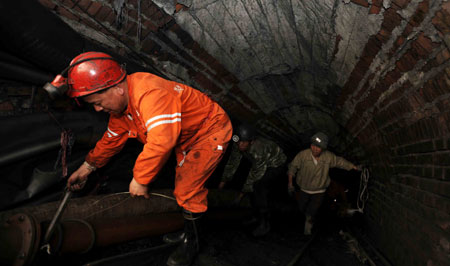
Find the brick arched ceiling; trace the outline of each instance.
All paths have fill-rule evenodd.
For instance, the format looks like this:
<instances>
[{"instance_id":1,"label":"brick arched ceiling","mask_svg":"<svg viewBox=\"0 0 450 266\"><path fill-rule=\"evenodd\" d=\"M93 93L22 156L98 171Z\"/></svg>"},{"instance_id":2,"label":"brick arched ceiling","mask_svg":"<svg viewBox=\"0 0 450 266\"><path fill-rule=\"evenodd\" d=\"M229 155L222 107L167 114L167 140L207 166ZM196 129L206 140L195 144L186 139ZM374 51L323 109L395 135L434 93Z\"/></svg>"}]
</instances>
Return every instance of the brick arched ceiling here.
<instances>
[{"instance_id":1,"label":"brick arched ceiling","mask_svg":"<svg viewBox=\"0 0 450 266\"><path fill-rule=\"evenodd\" d=\"M449 18L450 3L442 1L323 0L319 1L227 0L142 1L138 0L39 0L41 6L64 22L64 26L89 41L126 58L154 73L189 84L211 95L237 120L255 123L262 133L278 139L286 146L298 148L308 142L309 136L317 130L326 131L332 138L331 145L338 151L361 156L360 144L365 147L366 152L395 144L400 146L426 136L449 135L448 95L449 51ZM59 65L65 65L75 54L94 47L82 43L65 53L66 57ZM423 132L413 128L424 128Z\"/></svg>"}]
</instances>

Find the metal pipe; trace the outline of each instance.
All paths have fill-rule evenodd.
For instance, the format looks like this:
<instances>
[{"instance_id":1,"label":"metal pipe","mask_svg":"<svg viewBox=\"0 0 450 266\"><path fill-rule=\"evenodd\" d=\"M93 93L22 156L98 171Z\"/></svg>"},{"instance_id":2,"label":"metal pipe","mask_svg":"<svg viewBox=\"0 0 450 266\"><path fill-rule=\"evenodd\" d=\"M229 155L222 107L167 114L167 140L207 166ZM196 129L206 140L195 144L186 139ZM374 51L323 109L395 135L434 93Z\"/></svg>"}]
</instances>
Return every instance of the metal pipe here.
<instances>
[{"instance_id":1,"label":"metal pipe","mask_svg":"<svg viewBox=\"0 0 450 266\"><path fill-rule=\"evenodd\" d=\"M144 216L116 218L114 219L98 219L89 223L81 219L70 219L61 221L62 230L56 231L50 242L52 247L55 247L57 254L80 253L85 253L94 247L103 247L133 240L162 234L178 230L183 227L183 218L180 212L171 213L149 214Z\"/></svg>"},{"instance_id":2,"label":"metal pipe","mask_svg":"<svg viewBox=\"0 0 450 266\"><path fill-rule=\"evenodd\" d=\"M124 217L112 219L97 219L91 222L87 222L81 219L70 219L61 221L61 230L57 230L51 239L51 246L57 248L56 252L59 254L80 253L85 253L95 247L104 247L137 239L159 235L179 230L183 227L184 221L181 212L166 212L168 213L150 214L144 216ZM249 210L236 209L232 210L223 209L214 211L207 212L204 218L206 222L225 221L242 221L242 219L250 214Z\"/></svg>"},{"instance_id":3,"label":"metal pipe","mask_svg":"<svg viewBox=\"0 0 450 266\"><path fill-rule=\"evenodd\" d=\"M24 213L20 213L10 217L0 225L0 265L11 265L18 266L31 264L36 254L37 254L41 231L40 230L40 225L36 222L32 216Z\"/></svg>"},{"instance_id":4,"label":"metal pipe","mask_svg":"<svg viewBox=\"0 0 450 266\"><path fill-rule=\"evenodd\" d=\"M104 247L137 239L160 235L182 229L184 222L181 212L167 212L169 213L149 214L144 216L126 217L111 219L97 219L89 223L81 219L70 219L61 221L61 229L56 231L50 241L52 247L55 247L55 252L62 254L85 253L96 247ZM242 221L243 218L249 215L250 211L240 209L229 210L223 209L214 211L207 212L204 218L205 222L228 221Z\"/></svg>"},{"instance_id":5,"label":"metal pipe","mask_svg":"<svg viewBox=\"0 0 450 266\"><path fill-rule=\"evenodd\" d=\"M58 202L14 210L0 213L0 221L3 220L0 232L4 229L17 233L1 235L1 244L14 248L14 254L18 254L23 250L28 250L20 260L14 256L8 256L5 260L15 260L19 266L21 261L28 261L35 256L37 251L35 248L47 234L41 236L41 228L46 229L50 226L48 221L53 215L59 205L58 213L62 213L61 205L66 205L66 209L55 232L48 241L52 249L52 253L56 252L60 254L75 253L83 253L88 251L93 247L101 247L145 237L164 234L182 228L184 220L180 212L181 208L177 204L175 200L169 198L173 192L172 190L159 190L151 192L153 196L150 200L140 197L131 198L129 194L120 193L111 195L73 199L67 203L68 196L62 201L68 204L62 204ZM206 221L240 221L251 213L249 207L249 200L242 200L239 206L232 205L233 200L239 193L238 191L218 190L212 190L208 196L210 211L205 217ZM23 213L27 213L28 221L36 221L24 227L12 226L11 217L21 217ZM25 239L21 239L20 244L16 240L26 234L22 232L35 232ZM15 218L15 224L19 224L20 218Z\"/></svg>"},{"instance_id":6,"label":"metal pipe","mask_svg":"<svg viewBox=\"0 0 450 266\"><path fill-rule=\"evenodd\" d=\"M159 189L150 191L152 194L149 200L142 197L132 197L127 193L120 193L78 198L73 198L68 202L65 210L61 217L61 220L74 219L82 219L90 222L97 219L125 217L135 217L150 214L172 212L176 212L182 210L175 201L162 196L172 197L173 189ZM39 222L51 220L59 206L59 202L44 203L46 204L18 208L16 209L0 212L0 222L8 219L8 217L17 213L29 213ZM225 208L237 208L231 204L234 199L238 196L239 192L228 190L224 190L210 189L208 195L208 204L210 208L220 207ZM250 205L249 200L246 198L238 205L247 209ZM156 194L162 195L156 197Z\"/></svg>"},{"instance_id":7,"label":"metal pipe","mask_svg":"<svg viewBox=\"0 0 450 266\"><path fill-rule=\"evenodd\" d=\"M64 197L59 206L57 211L50 224L49 227L48 227L44 237L44 241L45 245L49 241L52 234L55 228L56 223L58 222L66 206L66 205L72 194L73 193L69 190L67 190L64 195Z\"/></svg>"}]
</instances>

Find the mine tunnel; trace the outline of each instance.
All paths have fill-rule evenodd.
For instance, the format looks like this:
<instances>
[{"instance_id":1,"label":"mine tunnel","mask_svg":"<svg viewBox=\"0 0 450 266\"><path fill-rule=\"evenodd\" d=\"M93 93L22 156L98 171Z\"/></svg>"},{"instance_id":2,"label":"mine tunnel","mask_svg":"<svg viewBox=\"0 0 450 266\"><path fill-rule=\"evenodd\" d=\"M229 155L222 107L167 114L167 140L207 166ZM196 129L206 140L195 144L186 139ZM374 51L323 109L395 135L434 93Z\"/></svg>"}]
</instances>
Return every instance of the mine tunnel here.
<instances>
[{"instance_id":1,"label":"mine tunnel","mask_svg":"<svg viewBox=\"0 0 450 266\"><path fill-rule=\"evenodd\" d=\"M182 228L180 209L173 199L176 161L172 153L150 188L150 199L131 197L128 191L134 164L142 149L142 144L132 138L109 163L91 174L84 189L70 194L65 190L67 179L84 161L86 155L107 130L108 114L95 111L91 105L64 96L53 98L43 88L67 67L73 58L84 52L97 51L109 54L125 68L128 74L146 72L193 87L220 105L228 115L234 128L241 124L252 124L258 135L276 143L285 152L288 165L301 150L309 149L312 135L321 131L329 137L328 150L358 166L358 170L331 169L329 174L331 181L311 236L305 236L303 229L305 218L296 205L295 196L288 193L288 176L283 173L272 188L269 206L272 212L270 233L257 238L250 234L251 227L242 223L251 211L248 197L238 204L231 204L240 190L252 163L242 159L234 179L222 190L217 190L230 150L230 144L222 160L207 181L209 210L205 215L200 251L192 265L343 265L450 266L450 2L443 0L175 0L171 1L155 0L16 0L0 2L0 116L1 121L0 188L0 257L2 265L164 265L174 246L165 244L160 239L165 234ZM57 213L62 214L52 227L52 222Z\"/></svg>"}]
</instances>

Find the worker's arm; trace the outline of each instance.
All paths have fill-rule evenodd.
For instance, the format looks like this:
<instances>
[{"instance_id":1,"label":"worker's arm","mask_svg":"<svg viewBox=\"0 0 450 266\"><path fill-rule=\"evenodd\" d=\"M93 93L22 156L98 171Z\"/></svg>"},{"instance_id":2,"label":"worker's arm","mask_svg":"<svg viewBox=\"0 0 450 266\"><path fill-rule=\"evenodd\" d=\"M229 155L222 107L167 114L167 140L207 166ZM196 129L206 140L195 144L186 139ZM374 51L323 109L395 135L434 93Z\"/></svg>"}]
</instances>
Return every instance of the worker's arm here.
<instances>
[{"instance_id":1,"label":"worker's arm","mask_svg":"<svg viewBox=\"0 0 450 266\"><path fill-rule=\"evenodd\" d=\"M127 124L121 119L125 119L120 116L115 116L111 115L109 120L108 127L103 136L96 144L95 148L88 153L85 159L86 160L69 178L66 186L73 191L83 188L89 175L98 168L103 166L116 154L123 148L128 138Z\"/></svg>"},{"instance_id":2,"label":"worker's arm","mask_svg":"<svg viewBox=\"0 0 450 266\"><path fill-rule=\"evenodd\" d=\"M130 193L133 195L147 195L146 186L151 183L167 160L172 150L176 144L181 130L181 102L173 95L162 89L151 89L139 98L138 105L139 112L143 119L147 132L147 141L137 159L133 171L133 180L130 184Z\"/></svg>"},{"instance_id":3,"label":"worker's arm","mask_svg":"<svg viewBox=\"0 0 450 266\"><path fill-rule=\"evenodd\" d=\"M331 156L330 167L334 167L347 170L358 170L358 167L353 164L342 157L337 156L333 153L330 152L332 157Z\"/></svg>"},{"instance_id":4,"label":"worker's arm","mask_svg":"<svg viewBox=\"0 0 450 266\"><path fill-rule=\"evenodd\" d=\"M293 186L293 175L288 173L288 184L289 186Z\"/></svg>"},{"instance_id":5,"label":"worker's arm","mask_svg":"<svg viewBox=\"0 0 450 266\"><path fill-rule=\"evenodd\" d=\"M293 184L295 174L296 174L301 166L301 155L302 154L298 153L291 163L288 166L288 174L287 172L288 178L288 191L290 194L294 192L295 189Z\"/></svg>"},{"instance_id":6,"label":"worker's arm","mask_svg":"<svg viewBox=\"0 0 450 266\"><path fill-rule=\"evenodd\" d=\"M90 151L86 157L86 161L92 166L99 168L103 167L113 156L121 151L125 144L128 138L129 129L126 121L127 117L123 115L111 115L109 120L107 129L102 137L96 144L95 148Z\"/></svg>"}]
</instances>

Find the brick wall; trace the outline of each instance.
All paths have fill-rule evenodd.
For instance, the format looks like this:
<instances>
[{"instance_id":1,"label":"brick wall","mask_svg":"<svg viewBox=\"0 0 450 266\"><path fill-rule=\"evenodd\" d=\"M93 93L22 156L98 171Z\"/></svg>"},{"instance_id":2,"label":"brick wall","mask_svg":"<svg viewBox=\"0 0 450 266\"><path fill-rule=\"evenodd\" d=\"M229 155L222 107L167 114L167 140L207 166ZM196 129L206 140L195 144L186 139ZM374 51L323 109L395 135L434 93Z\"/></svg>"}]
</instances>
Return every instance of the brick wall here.
<instances>
[{"instance_id":1,"label":"brick wall","mask_svg":"<svg viewBox=\"0 0 450 266\"><path fill-rule=\"evenodd\" d=\"M392 1L390 6L383 13L383 21L380 31L369 39L362 56L345 86L339 101L342 108L354 109L346 122L346 126L352 135L356 136L365 149L371 163L370 198L366 207L367 232L376 247L395 265L450 265L450 87L449 44L447 40L450 32L450 3L446 2L424 0L419 3L404 1ZM366 8L379 13L379 8L373 8L376 2ZM407 17L401 12L407 9L412 13ZM365 6L365 1L353 1L360 5Z\"/></svg>"}]
</instances>

